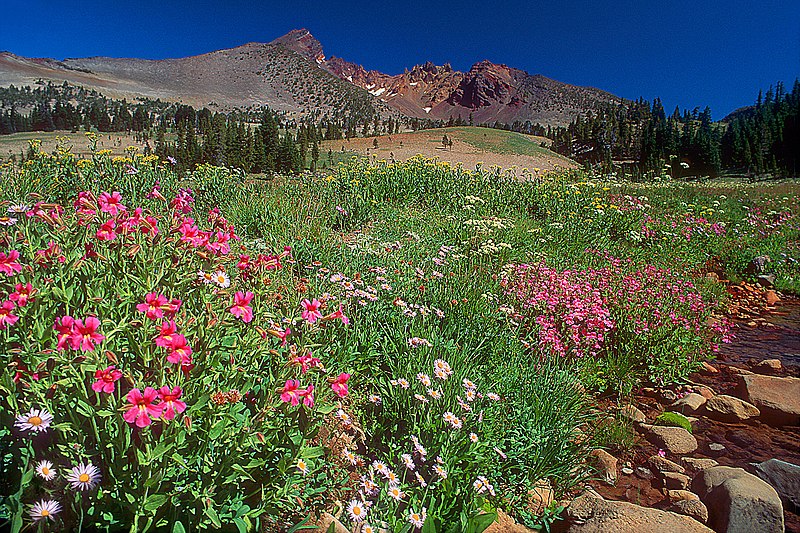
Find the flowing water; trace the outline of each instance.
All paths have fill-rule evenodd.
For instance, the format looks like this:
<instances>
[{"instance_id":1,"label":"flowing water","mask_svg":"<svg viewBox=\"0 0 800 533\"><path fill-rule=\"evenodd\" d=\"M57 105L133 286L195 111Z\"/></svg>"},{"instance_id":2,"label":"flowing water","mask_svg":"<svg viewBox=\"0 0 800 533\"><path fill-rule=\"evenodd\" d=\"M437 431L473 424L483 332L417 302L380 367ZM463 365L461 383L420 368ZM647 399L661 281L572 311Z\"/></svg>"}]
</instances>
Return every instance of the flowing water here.
<instances>
[{"instance_id":1,"label":"flowing water","mask_svg":"<svg viewBox=\"0 0 800 533\"><path fill-rule=\"evenodd\" d=\"M750 321L737 321L736 337L731 343L721 346L719 354L719 359L728 363L744 363L769 359L780 359L784 367L794 372L800 372L800 301L790 301L781 304L773 311L765 315L762 321L757 321L754 327Z\"/></svg>"}]
</instances>

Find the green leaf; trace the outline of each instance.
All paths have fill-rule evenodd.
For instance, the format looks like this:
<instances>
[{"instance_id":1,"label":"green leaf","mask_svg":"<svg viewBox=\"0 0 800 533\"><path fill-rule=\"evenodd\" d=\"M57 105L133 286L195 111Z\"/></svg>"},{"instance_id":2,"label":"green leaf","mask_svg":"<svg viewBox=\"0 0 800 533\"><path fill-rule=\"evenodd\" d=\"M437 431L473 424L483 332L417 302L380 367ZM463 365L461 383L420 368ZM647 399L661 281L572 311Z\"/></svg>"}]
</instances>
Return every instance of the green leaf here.
<instances>
[{"instance_id":1,"label":"green leaf","mask_svg":"<svg viewBox=\"0 0 800 533\"><path fill-rule=\"evenodd\" d=\"M308 447L301 450L301 457L307 459L311 459L319 457L324 455L324 447Z\"/></svg>"},{"instance_id":2,"label":"green leaf","mask_svg":"<svg viewBox=\"0 0 800 533\"><path fill-rule=\"evenodd\" d=\"M172 529L172 533L186 533L186 531L184 527L180 521L176 521L173 525Z\"/></svg>"},{"instance_id":3,"label":"green leaf","mask_svg":"<svg viewBox=\"0 0 800 533\"><path fill-rule=\"evenodd\" d=\"M214 509L209 507L205 509L205 513L209 518L214 526L218 529L222 527L222 524L218 514Z\"/></svg>"},{"instance_id":4,"label":"green leaf","mask_svg":"<svg viewBox=\"0 0 800 533\"><path fill-rule=\"evenodd\" d=\"M155 494L148 497L145 501L143 506L146 511L155 511L167 502L168 496L161 494Z\"/></svg>"},{"instance_id":5,"label":"green leaf","mask_svg":"<svg viewBox=\"0 0 800 533\"><path fill-rule=\"evenodd\" d=\"M246 533L250 530L249 529L246 523L240 518L234 518L234 523L238 529L239 533Z\"/></svg>"}]
</instances>

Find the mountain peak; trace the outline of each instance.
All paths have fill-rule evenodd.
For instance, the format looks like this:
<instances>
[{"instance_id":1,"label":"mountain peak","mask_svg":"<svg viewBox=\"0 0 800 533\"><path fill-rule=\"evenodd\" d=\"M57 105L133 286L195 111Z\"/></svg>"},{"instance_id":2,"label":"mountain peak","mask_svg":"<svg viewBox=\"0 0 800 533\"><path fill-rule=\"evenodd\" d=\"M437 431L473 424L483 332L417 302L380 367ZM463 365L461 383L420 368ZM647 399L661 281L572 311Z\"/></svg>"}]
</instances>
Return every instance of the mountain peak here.
<instances>
[{"instance_id":1,"label":"mountain peak","mask_svg":"<svg viewBox=\"0 0 800 533\"><path fill-rule=\"evenodd\" d=\"M283 36L274 40L269 44L279 44L293 51L318 62L325 61L325 56L321 43L314 37L308 29L302 28L290 31Z\"/></svg>"}]
</instances>

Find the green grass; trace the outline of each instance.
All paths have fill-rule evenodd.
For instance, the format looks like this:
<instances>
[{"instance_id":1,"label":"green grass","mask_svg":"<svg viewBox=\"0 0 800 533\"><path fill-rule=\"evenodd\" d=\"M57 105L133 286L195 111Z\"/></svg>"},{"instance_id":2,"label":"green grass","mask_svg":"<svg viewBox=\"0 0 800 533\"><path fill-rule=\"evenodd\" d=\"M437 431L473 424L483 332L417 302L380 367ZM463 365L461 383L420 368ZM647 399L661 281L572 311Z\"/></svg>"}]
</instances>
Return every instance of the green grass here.
<instances>
[{"instance_id":1,"label":"green grass","mask_svg":"<svg viewBox=\"0 0 800 533\"><path fill-rule=\"evenodd\" d=\"M454 128L447 128L443 131L455 139L459 139L477 148L488 152L523 155L556 155L549 150L541 146L542 139L515 132L476 127L458 127Z\"/></svg>"}]
</instances>

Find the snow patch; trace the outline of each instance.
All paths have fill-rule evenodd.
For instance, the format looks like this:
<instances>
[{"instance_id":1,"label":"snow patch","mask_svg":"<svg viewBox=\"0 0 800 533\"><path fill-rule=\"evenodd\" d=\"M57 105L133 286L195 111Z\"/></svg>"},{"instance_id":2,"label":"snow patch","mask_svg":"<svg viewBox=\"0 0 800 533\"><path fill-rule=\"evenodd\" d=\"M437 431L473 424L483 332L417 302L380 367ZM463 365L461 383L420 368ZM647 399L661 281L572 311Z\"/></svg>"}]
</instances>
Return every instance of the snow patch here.
<instances>
[{"instance_id":1,"label":"snow patch","mask_svg":"<svg viewBox=\"0 0 800 533\"><path fill-rule=\"evenodd\" d=\"M368 91L375 96L379 96L385 92L386 90L386 88L382 87L377 89Z\"/></svg>"},{"instance_id":2,"label":"snow patch","mask_svg":"<svg viewBox=\"0 0 800 533\"><path fill-rule=\"evenodd\" d=\"M346 78L348 81L352 83L353 81L352 76L348 75Z\"/></svg>"},{"instance_id":3,"label":"snow patch","mask_svg":"<svg viewBox=\"0 0 800 533\"><path fill-rule=\"evenodd\" d=\"M365 86L366 89L369 90L373 89L375 86L375 84L370 84Z\"/></svg>"},{"instance_id":4,"label":"snow patch","mask_svg":"<svg viewBox=\"0 0 800 533\"><path fill-rule=\"evenodd\" d=\"M409 85L412 86L417 86L418 84L418 82L410 82Z\"/></svg>"},{"instance_id":5,"label":"snow patch","mask_svg":"<svg viewBox=\"0 0 800 533\"><path fill-rule=\"evenodd\" d=\"M431 111L432 107L426 107L422 109L427 113L429 113Z\"/></svg>"}]
</instances>

